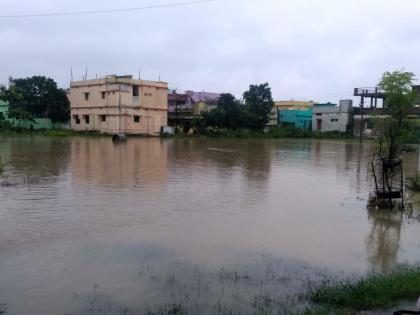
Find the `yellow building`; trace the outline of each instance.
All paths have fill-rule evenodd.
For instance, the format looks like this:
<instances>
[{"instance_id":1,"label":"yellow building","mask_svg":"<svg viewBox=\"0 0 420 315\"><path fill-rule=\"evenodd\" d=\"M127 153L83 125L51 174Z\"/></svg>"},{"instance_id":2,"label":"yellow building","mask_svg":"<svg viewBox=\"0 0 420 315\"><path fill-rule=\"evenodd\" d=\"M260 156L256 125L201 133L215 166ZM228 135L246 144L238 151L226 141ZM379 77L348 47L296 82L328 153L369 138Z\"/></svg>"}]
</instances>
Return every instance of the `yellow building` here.
<instances>
[{"instance_id":1,"label":"yellow building","mask_svg":"<svg viewBox=\"0 0 420 315\"><path fill-rule=\"evenodd\" d=\"M111 134L118 133L153 135L159 135L161 127L167 126L168 94L168 84L164 82L137 80L133 79L132 76L121 76L111 75L100 79L71 82L70 87L69 99L71 106L71 129L78 131L91 131L93 130Z\"/></svg>"},{"instance_id":2,"label":"yellow building","mask_svg":"<svg viewBox=\"0 0 420 315\"><path fill-rule=\"evenodd\" d=\"M276 101L274 107L278 110L305 110L312 109L314 105L314 101L297 101L291 100L289 101Z\"/></svg>"}]
</instances>

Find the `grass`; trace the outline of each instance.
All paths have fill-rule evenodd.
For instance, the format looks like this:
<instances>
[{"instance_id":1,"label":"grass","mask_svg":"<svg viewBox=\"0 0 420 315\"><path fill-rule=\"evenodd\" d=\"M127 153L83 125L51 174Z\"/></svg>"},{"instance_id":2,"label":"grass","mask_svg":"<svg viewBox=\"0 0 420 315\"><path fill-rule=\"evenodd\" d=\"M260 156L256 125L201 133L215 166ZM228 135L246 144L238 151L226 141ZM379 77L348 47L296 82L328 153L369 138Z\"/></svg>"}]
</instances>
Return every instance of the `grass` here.
<instances>
[{"instance_id":1,"label":"grass","mask_svg":"<svg viewBox=\"0 0 420 315\"><path fill-rule=\"evenodd\" d=\"M325 306L321 306L312 309L308 309L303 312L302 315L352 315L356 314L356 311L349 309L341 309L333 308Z\"/></svg>"},{"instance_id":2,"label":"grass","mask_svg":"<svg viewBox=\"0 0 420 315\"><path fill-rule=\"evenodd\" d=\"M59 137L80 136L101 136L105 135L97 131L75 131L68 129L60 129L38 130L34 130L22 129L20 130L1 130L0 133L6 134L17 135L39 135L55 137Z\"/></svg>"},{"instance_id":3,"label":"grass","mask_svg":"<svg viewBox=\"0 0 420 315\"><path fill-rule=\"evenodd\" d=\"M386 309L395 306L399 302L405 300L416 300L420 294L420 267L405 267L388 274L373 274L356 282L349 281L337 282L328 281L323 283L321 286L311 290L310 294L310 298L313 303L323 306L320 309L308 310L306 315L327 314L329 309L338 310L345 312L349 312L348 310L360 311L365 310L374 311L372 310ZM324 311L324 313L319 313L319 311ZM342 313L346 315L352 313Z\"/></svg>"}]
</instances>

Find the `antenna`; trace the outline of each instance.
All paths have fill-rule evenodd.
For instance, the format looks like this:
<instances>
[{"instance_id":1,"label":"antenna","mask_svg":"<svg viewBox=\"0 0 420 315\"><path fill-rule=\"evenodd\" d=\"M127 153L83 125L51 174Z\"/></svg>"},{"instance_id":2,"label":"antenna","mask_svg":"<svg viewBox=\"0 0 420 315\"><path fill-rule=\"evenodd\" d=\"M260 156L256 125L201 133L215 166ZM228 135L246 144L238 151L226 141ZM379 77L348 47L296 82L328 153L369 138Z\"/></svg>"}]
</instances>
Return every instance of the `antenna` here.
<instances>
[{"instance_id":1,"label":"antenna","mask_svg":"<svg viewBox=\"0 0 420 315\"><path fill-rule=\"evenodd\" d=\"M70 82L73 82L73 71L71 66L70 73Z\"/></svg>"},{"instance_id":2,"label":"antenna","mask_svg":"<svg viewBox=\"0 0 420 315\"><path fill-rule=\"evenodd\" d=\"M140 67L138 71L138 77L140 81L141 79L141 74Z\"/></svg>"},{"instance_id":3,"label":"antenna","mask_svg":"<svg viewBox=\"0 0 420 315\"><path fill-rule=\"evenodd\" d=\"M88 70L87 66L85 70L85 76L84 74L83 78L85 81L87 78Z\"/></svg>"}]
</instances>

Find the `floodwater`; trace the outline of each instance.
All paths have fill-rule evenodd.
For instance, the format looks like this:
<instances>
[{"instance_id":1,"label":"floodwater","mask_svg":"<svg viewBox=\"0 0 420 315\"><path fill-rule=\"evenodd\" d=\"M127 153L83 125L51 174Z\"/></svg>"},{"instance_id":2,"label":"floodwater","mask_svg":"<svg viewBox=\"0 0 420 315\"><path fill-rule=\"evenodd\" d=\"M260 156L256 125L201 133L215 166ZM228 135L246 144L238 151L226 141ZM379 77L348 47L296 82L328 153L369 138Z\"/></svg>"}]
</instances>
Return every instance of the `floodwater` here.
<instances>
[{"instance_id":1,"label":"floodwater","mask_svg":"<svg viewBox=\"0 0 420 315\"><path fill-rule=\"evenodd\" d=\"M374 184L368 172L369 159L373 151L373 144L326 140L246 140L130 138L127 143L114 145L109 138L53 138L37 136L0 136L0 156L6 164L4 173L0 179L0 302L9 314L141 314L145 312L204 314L284 313L302 302L301 294L310 282L330 277L358 276L370 271L386 271L399 264L420 262L420 205L418 196L411 196L412 210L405 214L366 210L366 203ZM419 151L404 156L406 173L413 174L420 169Z\"/></svg>"}]
</instances>

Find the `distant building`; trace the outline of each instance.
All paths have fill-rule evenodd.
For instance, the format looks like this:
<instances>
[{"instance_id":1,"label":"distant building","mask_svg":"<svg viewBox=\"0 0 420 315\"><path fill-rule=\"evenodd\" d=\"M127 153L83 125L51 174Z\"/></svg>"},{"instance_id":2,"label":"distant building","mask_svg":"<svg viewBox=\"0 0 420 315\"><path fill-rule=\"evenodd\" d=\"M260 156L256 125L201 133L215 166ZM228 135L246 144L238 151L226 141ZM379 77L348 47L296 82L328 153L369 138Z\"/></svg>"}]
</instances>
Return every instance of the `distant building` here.
<instances>
[{"instance_id":1,"label":"distant building","mask_svg":"<svg viewBox=\"0 0 420 315\"><path fill-rule=\"evenodd\" d=\"M202 112L208 112L217 107L218 101L221 95L220 93L200 92L187 91L186 94L190 96L194 105L194 109L195 115L201 115Z\"/></svg>"},{"instance_id":2,"label":"distant building","mask_svg":"<svg viewBox=\"0 0 420 315\"><path fill-rule=\"evenodd\" d=\"M385 108L366 108L362 109L358 107L354 107L353 130L353 135L356 137L360 137L360 133L362 130L362 137L367 138L376 138L381 135L381 131L378 127L377 120L385 119L390 117L389 111ZM413 122L415 126L420 127L420 107L416 106L407 113L407 119ZM362 111L363 113L363 122L362 119Z\"/></svg>"},{"instance_id":3,"label":"distant building","mask_svg":"<svg viewBox=\"0 0 420 315\"><path fill-rule=\"evenodd\" d=\"M71 129L79 131L98 131L111 134L120 132L130 134L159 135L161 128L167 125L168 97L168 88L167 83L163 82L140 80L133 79L132 75L124 76L111 75L99 79L78 81L71 82L69 98L71 106Z\"/></svg>"},{"instance_id":4,"label":"distant building","mask_svg":"<svg viewBox=\"0 0 420 315\"><path fill-rule=\"evenodd\" d=\"M420 106L420 85L415 85L414 87L413 85L413 90L417 95L416 101L416 105Z\"/></svg>"},{"instance_id":5,"label":"distant building","mask_svg":"<svg viewBox=\"0 0 420 315\"><path fill-rule=\"evenodd\" d=\"M293 109L291 110L287 109L279 110L279 122L280 126L292 126L296 128L301 129L312 130L312 115L313 111L311 107L310 109L303 110Z\"/></svg>"},{"instance_id":6,"label":"distant building","mask_svg":"<svg viewBox=\"0 0 420 315\"><path fill-rule=\"evenodd\" d=\"M389 114L387 110L383 108L363 108L363 122L362 119L362 110L359 106L354 108L353 127L353 135L356 137L360 137L360 133L362 132L362 137L367 138L375 138L381 135L381 131L374 125L378 120L388 118Z\"/></svg>"},{"instance_id":7,"label":"distant building","mask_svg":"<svg viewBox=\"0 0 420 315\"><path fill-rule=\"evenodd\" d=\"M279 126L279 111L274 107L273 107L269 115L269 120L266 126L266 127L270 128L271 127L275 127Z\"/></svg>"},{"instance_id":8,"label":"distant building","mask_svg":"<svg viewBox=\"0 0 420 315\"><path fill-rule=\"evenodd\" d=\"M305 110L312 109L314 105L314 101L297 101L292 100L288 101L279 101L275 102L274 107L278 110Z\"/></svg>"},{"instance_id":9,"label":"distant building","mask_svg":"<svg viewBox=\"0 0 420 315\"><path fill-rule=\"evenodd\" d=\"M174 127L175 125L182 128L186 133L191 128L193 119L200 117L204 112L208 112L217 107L218 101L221 95L220 93L199 92L187 91L183 93L178 92L175 90L171 90L168 95L168 117L169 125Z\"/></svg>"},{"instance_id":10,"label":"distant building","mask_svg":"<svg viewBox=\"0 0 420 315\"><path fill-rule=\"evenodd\" d=\"M330 132L334 131L341 132L349 132L352 127L353 113L352 100L341 100L339 106L335 104L330 103L320 104L315 104L313 108L312 123L312 130L322 132Z\"/></svg>"}]
</instances>

